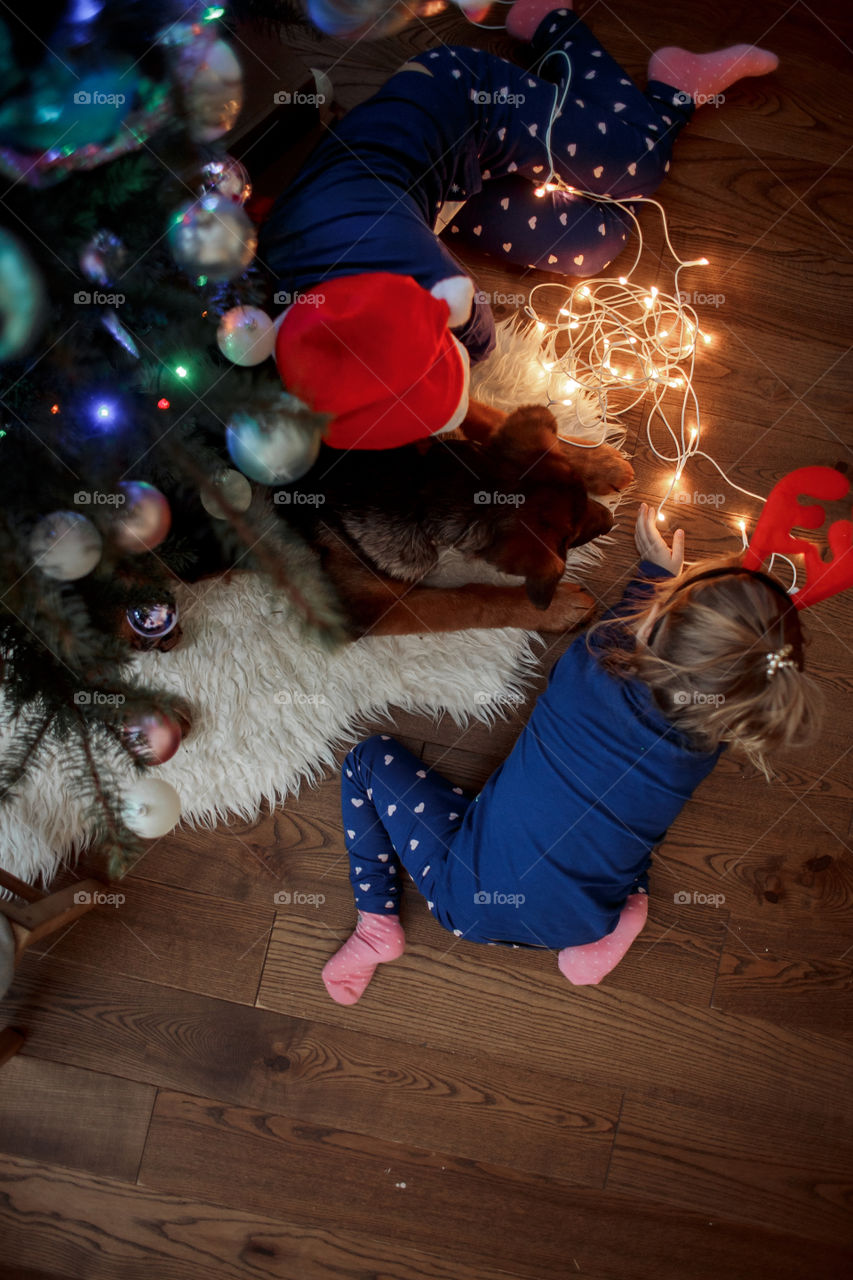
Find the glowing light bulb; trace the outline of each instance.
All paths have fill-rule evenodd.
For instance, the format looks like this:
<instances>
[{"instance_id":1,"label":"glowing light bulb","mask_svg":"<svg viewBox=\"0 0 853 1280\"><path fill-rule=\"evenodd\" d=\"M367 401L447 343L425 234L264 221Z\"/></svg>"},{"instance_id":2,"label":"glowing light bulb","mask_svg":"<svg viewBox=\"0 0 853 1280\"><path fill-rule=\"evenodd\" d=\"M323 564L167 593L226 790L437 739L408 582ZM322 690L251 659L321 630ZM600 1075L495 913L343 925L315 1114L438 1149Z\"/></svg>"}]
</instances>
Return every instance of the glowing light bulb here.
<instances>
[{"instance_id":1,"label":"glowing light bulb","mask_svg":"<svg viewBox=\"0 0 853 1280\"><path fill-rule=\"evenodd\" d=\"M648 296L643 299L643 303L646 309L649 310L653 307L654 303L654 299L650 296Z\"/></svg>"},{"instance_id":2,"label":"glowing light bulb","mask_svg":"<svg viewBox=\"0 0 853 1280\"><path fill-rule=\"evenodd\" d=\"M571 406L572 402L572 400L567 398L562 401L563 406Z\"/></svg>"},{"instance_id":3,"label":"glowing light bulb","mask_svg":"<svg viewBox=\"0 0 853 1280\"><path fill-rule=\"evenodd\" d=\"M619 284L622 285L626 285L627 283L627 278L621 275L618 279Z\"/></svg>"},{"instance_id":4,"label":"glowing light bulb","mask_svg":"<svg viewBox=\"0 0 853 1280\"><path fill-rule=\"evenodd\" d=\"M659 336L663 338L669 336L669 331L667 330L661 330Z\"/></svg>"},{"instance_id":5,"label":"glowing light bulb","mask_svg":"<svg viewBox=\"0 0 853 1280\"><path fill-rule=\"evenodd\" d=\"M543 368L548 372L552 371L555 366L555 362L543 362Z\"/></svg>"},{"instance_id":6,"label":"glowing light bulb","mask_svg":"<svg viewBox=\"0 0 853 1280\"><path fill-rule=\"evenodd\" d=\"M653 298L658 296L659 291L657 287L653 285L650 290L650 293Z\"/></svg>"},{"instance_id":7,"label":"glowing light bulb","mask_svg":"<svg viewBox=\"0 0 853 1280\"><path fill-rule=\"evenodd\" d=\"M577 330L580 326L579 322L575 321L569 324L569 329L573 330Z\"/></svg>"},{"instance_id":8,"label":"glowing light bulb","mask_svg":"<svg viewBox=\"0 0 853 1280\"><path fill-rule=\"evenodd\" d=\"M546 326L544 322L538 321L537 324L537 330L540 332L544 332Z\"/></svg>"},{"instance_id":9,"label":"glowing light bulb","mask_svg":"<svg viewBox=\"0 0 853 1280\"><path fill-rule=\"evenodd\" d=\"M659 523L664 523L665 517L662 511L659 511L656 518Z\"/></svg>"},{"instance_id":10,"label":"glowing light bulb","mask_svg":"<svg viewBox=\"0 0 853 1280\"><path fill-rule=\"evenodd\" d=\"M59 404L55 403L50 408L51 415L59 414L60 410Z\"/></svg>"},{"instance_id":11,"label":"glowing light bulb","mask_svg":"<svg viewBox=\"0 0 853 1280\"><path fill-rule=\"evenodd\" d=\"M189 372L187 368L182 365L178 365L175 369L175 373L179 378L183 379L187 377Z\"/></svg>"},{"instance_id":12,"label":"glowing light bulb","mask_svg":"<svg viewBox=\"0 0 853 1280\"><path fill-rule=\"evenodd\" d=\"M571 311L565 308L561 308L559 312L560 316L571 316Z\"/></svg>"},{"instance_id":13,"label":"glowing light bulb","mask_svg":"<svg viewBox=\"0 0 853 1280\"><path fill-rule=\"evenodd\" d=\"M580 384L572 378L568 377L565 380L565 390L568 392L577 392L580 388Z\"/></svg>"},{"instance_id":14,"label":"glowing light bulb","mask_svg":"<svg viewBox=\"0 0 853 1280\"><path fill-rule=\"evenodd\" d=\"M539 198L544 198L546 192L544 187L539 187L534 190L534 195Z\"/></svg>"},{"instance_id":15,"label":"glowing light bulb","mask_svg":"<svg viewBox=\"0 0 853 1280\"><path fill-rule=\"evenodd\" d=\"M588 286L584 285L580 290L581 296L589 298L591 292Z\"/></svg>"},{"instance_id":16,"label":"glowing light bulb","mask_svg":"<svg viewBox=\"0 0 853 1280\"><path fill-rule=\"evenodd\" d=\"M694 425L690 430L690 442L691 446L692 446L698 434L698 428Z\"/></svg>"},{"instance_id":17,"label":"glowing light bulb","mask_svg":"<svg viewBox=\"0 0 853 1280\"><path fill-rule=\"evenodd\" d=\"M705 345L710 345L712 341L712 336L708 334L703 333L702 336Z\"/></svg>"},{"instance_id":18,"label":"glowing light bulb","mask_svg":"<svg viewBox=\"0 0 853 1280\"><path fill-rule=\"evenodd\" d=\"M157 404L157 408L161 410L166 410L170 408L170 402L167 398L163 397L158 400Z\"/></svg>"},{"instance_id":19,"label":"glowing light bulb","mask_svg":"<svg viewBox=\"0 0 853 1280\"><path fill-rule=\"evenodd\" d=\"M698 260L698 264L701 265L709 265L709 261L707 258L703 257Z\"/></svg>"}]
</instances>

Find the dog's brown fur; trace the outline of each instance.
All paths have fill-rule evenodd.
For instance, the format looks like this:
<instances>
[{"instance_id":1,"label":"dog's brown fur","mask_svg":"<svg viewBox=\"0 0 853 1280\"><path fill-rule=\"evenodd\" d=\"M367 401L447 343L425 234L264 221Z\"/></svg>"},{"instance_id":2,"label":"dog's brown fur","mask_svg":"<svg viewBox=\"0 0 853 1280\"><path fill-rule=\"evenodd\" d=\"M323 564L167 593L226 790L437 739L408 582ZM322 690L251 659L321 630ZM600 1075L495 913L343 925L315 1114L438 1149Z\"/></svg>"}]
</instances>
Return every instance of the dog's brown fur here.
<instances>
[{"instance_id":1,"label":"dog's brown fur","mask_svg":"<svg viewBox=\"0 0 853 1280\"><path fill-rule=\"evenodd\" d=\"M584 544L613 526L609 511L589 495L604 496L625 488L634 479L632 466L608 445L578 449L558 438L554 416L542 406L525 406L509 415L472 401L461 431L390 451L323 451L315 467L294 486L303 502L289 505L287 516L322 553L324 567L345 606L355 636L399 634L510 626L559 632L577 625L590 613L594 601L578 586L561 582L568 549ZM425 587L420 583L436 567L441 549L452 547L509 574L525 577L524 587L470 584L460 588Z\"/></svg>"}]
</instances>

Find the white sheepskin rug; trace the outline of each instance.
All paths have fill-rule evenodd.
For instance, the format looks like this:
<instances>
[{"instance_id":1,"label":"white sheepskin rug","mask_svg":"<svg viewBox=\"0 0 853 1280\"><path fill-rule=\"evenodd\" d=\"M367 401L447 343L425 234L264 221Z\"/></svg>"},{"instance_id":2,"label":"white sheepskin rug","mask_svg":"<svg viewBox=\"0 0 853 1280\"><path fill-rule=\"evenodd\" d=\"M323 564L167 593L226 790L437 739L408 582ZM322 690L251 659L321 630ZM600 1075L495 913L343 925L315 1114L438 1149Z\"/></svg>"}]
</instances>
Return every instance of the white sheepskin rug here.
<instances>
[{"instance_id":1,"label":"white sheepskin rug","mask_svg":"<svg viewBox=\"0 0 853 1280\"><path fill-rule=\"evenodd\" d=\"M513 629L365 639L330 654L304 637L284 597L256 575L236 575L228 584L204 582L177 591L184 638L172 652L140 655L135 663L150 684L184 695L195 708L191 734L170 762L151 772L173 784L182 798L182 822L209 827L232 815L251 820L266 802L275 806L296 795L302 782L315 783L335 761L335 751L358 740L360 724L390 715L393 706L434 716L447 712L462 726L472 718L488 722L498 715L506 695L521 695L538 669L536 633ZM5 868L27 880L50 879L57 867L87 843L81 806L64 773L61 744L52 744L11 805L0 810L0 857ZM519 331L510 320L499 326L497 351L473 375L474 396L503 408L544 401L539 340L534 330ZM518 581L450 555L430 581ZM597 545L571 554L570 578L594 573L603 553ZM598 440L601 426L582 425L567 406L557 407L561 430ZM9 736L0 734L0 751Z\"/></svg>"}]
</instances>

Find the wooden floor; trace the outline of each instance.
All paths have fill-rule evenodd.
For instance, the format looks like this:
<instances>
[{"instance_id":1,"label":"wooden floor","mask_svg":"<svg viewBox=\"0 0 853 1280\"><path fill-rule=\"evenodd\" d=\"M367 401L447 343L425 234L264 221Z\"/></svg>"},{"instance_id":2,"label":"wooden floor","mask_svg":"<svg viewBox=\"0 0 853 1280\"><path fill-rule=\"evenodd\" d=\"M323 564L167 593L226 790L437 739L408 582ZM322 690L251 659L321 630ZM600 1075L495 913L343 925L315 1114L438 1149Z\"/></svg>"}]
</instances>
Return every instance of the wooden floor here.
<instances>
[{"instance_id":1,"label":"wooden floor","mask_svg":"<svg viewBox=\"0 0 853 1280\"><path fill-rule=\"evenodd\" d=\"M551 955L480 948L444 934L413 892L403 905L411 944L403 960L381 972L360 1006L346 1011L326 998L319 971L353 922L334 777L255 824L155 841L114 909L97 910L22 964L0 1019L27 1029L25 1051L0 1071L0 1275L18 1280L205 1280L282 1277L292 1280L790 1280L847 1273L851 1174L850 983L853 960L853 737L852 597L813 610L809 659L828 695L825 734L816 749L782 758L774 783L727 758L672 829L654 864L649 929L600 989L570 989ZM689 5L623 0L587 6L589 21L632 74L642 75L649 49L670 42L705 49L736 40L763 40L783 56L778 74L732 88L722 109L704 108L680 141L663 194L677 248L711 262L694 286L725 300L702 314L715 339L696 378L713 454L741 485L764 492L793 465L851 463L851 28L842 2ZM293 46L306 65L327 68L346 106L364 96L414 48L470 35L459 20L442 18L389 41L353 49L298 33ZM460 784L478 785L509 750L527 711L490 730L400 715L395 731ZM735 521L757 511L704 465L691 469L689 486L726 501L680 508L696 553L736 547ZM631 563L631 496L595 592L611 600ZM627 444L639 471L637 497L662 493L667 475L648 453L640 414L631 419ZM649 282L667 279L650 210ZM481 287L534 282L476 265ZM562 646L546 644L544 670ZM692 895L724 895L716 907Z\"/></svg>"}]
</instances>

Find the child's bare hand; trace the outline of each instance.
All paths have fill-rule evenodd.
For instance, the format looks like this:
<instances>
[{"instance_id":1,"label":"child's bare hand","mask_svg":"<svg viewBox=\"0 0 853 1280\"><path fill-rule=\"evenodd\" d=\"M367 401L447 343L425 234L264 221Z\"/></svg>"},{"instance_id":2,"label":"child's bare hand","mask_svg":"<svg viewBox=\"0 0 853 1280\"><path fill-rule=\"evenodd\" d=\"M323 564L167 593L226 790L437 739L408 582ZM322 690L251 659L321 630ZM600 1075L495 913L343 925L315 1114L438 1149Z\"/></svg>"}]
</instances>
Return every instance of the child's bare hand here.
<instances>
[{"instance_id":1,"label":"child's bare hand","mask_svg":"<svg viewBox=\"0 0 853 1280\"><path fill-rule=\"evenodd\" d=\"M681 572L684 560L684 530L680 528L674 531L671 550L657 527L654 512L646 503L640 503L635 529L635 543L642 558L677 575Z\"/></svg>"}]
</instances>

